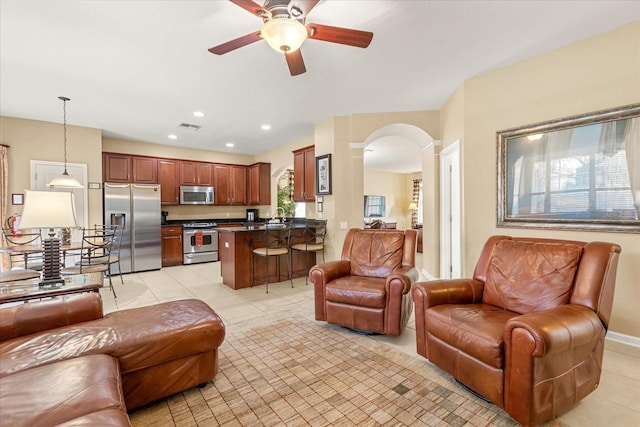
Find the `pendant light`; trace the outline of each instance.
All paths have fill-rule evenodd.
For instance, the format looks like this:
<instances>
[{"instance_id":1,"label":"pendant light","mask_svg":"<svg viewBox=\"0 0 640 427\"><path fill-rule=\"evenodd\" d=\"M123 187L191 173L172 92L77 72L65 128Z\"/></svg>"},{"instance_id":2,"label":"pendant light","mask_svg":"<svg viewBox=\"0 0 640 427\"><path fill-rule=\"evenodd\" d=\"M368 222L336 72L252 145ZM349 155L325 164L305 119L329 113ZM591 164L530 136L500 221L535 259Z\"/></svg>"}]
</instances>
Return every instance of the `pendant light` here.
<instances>
[{"instance_id":1,"label":"pendant light","mask_svg":"<svg viewBox=\"0 0 640 427\"><path fill-rule=\"evenodd\" d=\"M67 171L67 138L66 115L66 102L70 100L70 99L66 97L60 96L59 99L63 101L63 121L64 143L64 170L63 174L55 177L46 185L50 187L63 188L83 188L85 187L81 184L74 178L69 175Z\"/></svg>"}]
</instances>

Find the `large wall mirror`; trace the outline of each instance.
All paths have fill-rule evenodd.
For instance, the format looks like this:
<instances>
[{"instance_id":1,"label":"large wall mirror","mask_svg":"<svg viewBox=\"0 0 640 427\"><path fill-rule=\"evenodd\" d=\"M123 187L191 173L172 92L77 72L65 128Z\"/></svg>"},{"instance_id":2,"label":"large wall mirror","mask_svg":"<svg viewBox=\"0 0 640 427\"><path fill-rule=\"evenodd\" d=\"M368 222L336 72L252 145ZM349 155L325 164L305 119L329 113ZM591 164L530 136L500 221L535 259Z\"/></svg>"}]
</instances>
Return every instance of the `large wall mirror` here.
<instances>
[{"instance_id":1,"label":"large wall mirror","mask_svg":"<svg viewBox=\"0 0 640 427\"><path fill-rule=\"evenodd\" d=\"M498 154L498 190L497 227L519 227L631 232L640 233L640 104L628 106L497 132Z\"/></svg>"}]
</instances>

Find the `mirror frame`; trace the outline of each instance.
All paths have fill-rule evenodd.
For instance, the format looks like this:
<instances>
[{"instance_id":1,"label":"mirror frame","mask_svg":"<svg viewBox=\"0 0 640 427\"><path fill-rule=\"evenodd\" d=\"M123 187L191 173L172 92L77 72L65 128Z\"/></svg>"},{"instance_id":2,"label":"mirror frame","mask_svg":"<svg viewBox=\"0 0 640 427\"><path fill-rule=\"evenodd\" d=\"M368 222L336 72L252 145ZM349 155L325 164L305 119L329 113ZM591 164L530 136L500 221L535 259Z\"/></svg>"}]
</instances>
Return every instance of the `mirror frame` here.
<instances>
[{"instance_id":1,"label":"mirror frame","mask_svg":"<svg viewBox=\"0 0 640 427\"><path fill-rule=\"evenodd\" d=\"M497 131L497 228L521 228L546 229L596 231L640 233L640 219L633 220L625 219L581 219L575 218L567 219L528 215L508 215L507 203L508 201L509 175L507 159L509 140L547 132L587 126L600 123L612 122L617 120L640 117L640 104L633 104L617 108L599 111L505 130ZM640 217L640 206L636 204L636 209Z\"/></svg>"}]
</instances>

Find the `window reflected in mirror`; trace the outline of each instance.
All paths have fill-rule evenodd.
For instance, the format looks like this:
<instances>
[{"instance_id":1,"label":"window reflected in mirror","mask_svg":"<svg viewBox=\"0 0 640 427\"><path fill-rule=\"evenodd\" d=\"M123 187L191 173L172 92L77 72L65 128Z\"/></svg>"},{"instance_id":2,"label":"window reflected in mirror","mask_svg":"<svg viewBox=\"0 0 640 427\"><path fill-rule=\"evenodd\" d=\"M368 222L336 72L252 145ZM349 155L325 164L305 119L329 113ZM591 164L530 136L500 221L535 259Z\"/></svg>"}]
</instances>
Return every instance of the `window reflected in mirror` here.
<instances>
[{"instance_id":1,"label":"window reflected in mirror","mask_svg":"<svg viewBox=\"0 0 640 427\"><path fill-rule=\"evenodd\" d=\"M640 232L640 106L636 105L526 127L498 132L498 226L505 227L564 228Z\"/></svg>"}]
</instances>

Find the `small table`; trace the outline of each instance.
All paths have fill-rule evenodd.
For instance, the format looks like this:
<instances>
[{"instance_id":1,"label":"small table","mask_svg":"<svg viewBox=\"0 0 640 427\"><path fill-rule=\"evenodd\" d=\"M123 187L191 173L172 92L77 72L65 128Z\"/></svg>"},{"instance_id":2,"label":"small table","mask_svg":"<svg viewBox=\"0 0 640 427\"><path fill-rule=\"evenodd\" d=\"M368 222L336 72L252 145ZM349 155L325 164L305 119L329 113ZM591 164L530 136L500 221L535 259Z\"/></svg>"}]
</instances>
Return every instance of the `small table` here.
<instances>
[{"instance_id":1,"label":"small table","mask_svg":"<svg viewBox=\"0 0 640 427\"><path fill-rule=\"evenodd\" d=\"M84 292L98 292L103 285L103 273L87 273L67 276L64 276L64 283L40 286L40 278L35 278L9 282L0 283L0 304L23 301L24 302L35 299L47 298L62 295Z\"/></svg>"}]
</instances>

